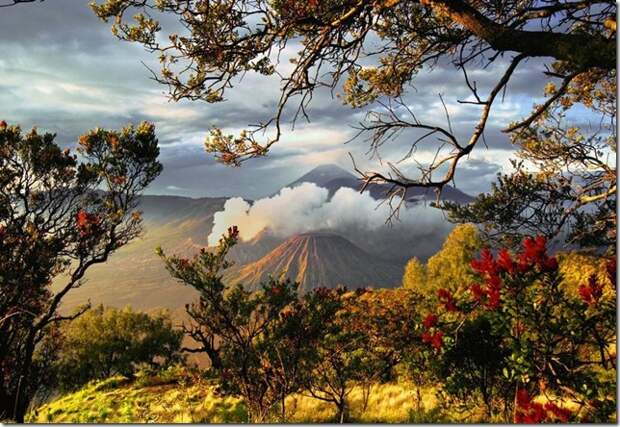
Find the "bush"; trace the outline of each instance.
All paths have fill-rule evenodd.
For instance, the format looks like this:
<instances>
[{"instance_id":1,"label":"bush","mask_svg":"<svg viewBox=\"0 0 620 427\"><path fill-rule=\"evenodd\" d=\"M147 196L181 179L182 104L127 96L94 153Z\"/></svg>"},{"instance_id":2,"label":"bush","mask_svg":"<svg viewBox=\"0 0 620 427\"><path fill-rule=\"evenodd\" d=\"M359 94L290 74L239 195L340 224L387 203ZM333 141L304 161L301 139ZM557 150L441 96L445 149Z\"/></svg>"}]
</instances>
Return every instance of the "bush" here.
<instances>
[{"instance_id":1,"label":"bush","mask_svg":"<svg viewBox=\"0 0 620 427\"><path fill-rule=\"evenodd\" d=\"M506 349L505 355L500 351L489 360L495 380L486 386L496 387L505 383L513 396L502 403L513 405L513 421L520 422L612 420L614 416L615 394L615 354L613 350L616 335L615 258L607 262L608 277L605 283L594 276L580 286L576 295L565 286L556 258L547 254L546 240L542 237L524 239L522 250L515 254L504 249L495 255L488 250L483 250L479 259L472 261L471 267L477 275L477 282L469 285L455 293L439 288L433 311L433 322L429 322L423 339L445 363L466 341L474 339L488 352ZM475 362L479 369L482 355L470 351L465 358ZM579 408L572 412L561 405L570 401ZM550 400L544 405L534 399L542 393ZM473 331L470 322L481 322ZM460 392L465 383L452 390ZM501 368L503 379L496 374Z\"/></svg>"},{"instance_id":2,"label":"bush","mask_svg":"<svg viewBox=\"0 0 620 427\"><path fill-rule=\"evenodd\" d=\"M159 368L181 360L180 347L183 333L172 328L169 314L165 312L152 315L134 311L130 308L118 309L99 306L69 324L63 329L64 337L60 353L60 358L56 367L60 388L66 390L74 389L94 379L102 379L119 374L129 378L141 367Z\"/></svg>"}]
</instances>

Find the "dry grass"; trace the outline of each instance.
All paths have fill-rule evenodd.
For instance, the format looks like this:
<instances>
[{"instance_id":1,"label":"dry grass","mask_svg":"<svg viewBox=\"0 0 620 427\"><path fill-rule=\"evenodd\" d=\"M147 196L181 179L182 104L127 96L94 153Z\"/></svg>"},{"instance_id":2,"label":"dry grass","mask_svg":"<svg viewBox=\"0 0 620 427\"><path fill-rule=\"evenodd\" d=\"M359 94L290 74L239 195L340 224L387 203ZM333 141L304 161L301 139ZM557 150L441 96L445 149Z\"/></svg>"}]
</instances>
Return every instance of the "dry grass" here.
<instances>
[{"instance_id":1,"label":"dry grass","mask_svg":"<svg viewBox=\"0 0 620 427\"><path fill-rule=\"evenodd\" d=\"M75 393L68 394L31 412L27 418L28 422L45 423L139 423L146 422L169 423L206 423L247 422L247 412L239 399L215 396L213 385L201 379L188 384L182 381L165 382L157 379L141 379L131 382L121 377L115 377L104 381L91 383ZM356 386L349 395L351 421L366 423L401 423L410 421L410 412L415 408L415 394L413 385L405 383L373 385L366 409L363 408L363 390ZM333 405L310 397L297 394L287 398L287 416L289 422L308 422L317 423L334 421L336 412ZM424 408L429 409L436 405L433 389L425 389L423 393ZM274 416L274 423L279 420Z\"/></svg>"}]
</instances>

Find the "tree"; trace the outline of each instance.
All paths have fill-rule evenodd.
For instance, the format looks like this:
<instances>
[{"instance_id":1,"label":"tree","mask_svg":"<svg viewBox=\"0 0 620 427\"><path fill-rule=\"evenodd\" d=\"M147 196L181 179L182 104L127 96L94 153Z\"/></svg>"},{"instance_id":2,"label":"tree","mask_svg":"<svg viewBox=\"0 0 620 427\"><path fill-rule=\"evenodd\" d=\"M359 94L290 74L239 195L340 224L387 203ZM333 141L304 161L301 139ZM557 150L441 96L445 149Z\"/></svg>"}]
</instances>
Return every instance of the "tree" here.
<instances>
[{"instance_id":1,"label":"tree","mask_svg":"<svg viewBox=\"0 0 620 427\"><path fill-rule=\"evenodd\" d=\"M459 224L449 234L443 244L441 249L427 261L427 278L429 289L436 290L440 288L454 289L463 283L469 283L473 278L473 273L471 269L470 264L482 247L483 244L477 227L471 224Z\"/></svg>"},{"instance_id":2,"label":"tree","mask_svg":"<svg viewBox=\"0 0 620 427\"><path fill-rule=\"evenodd\" d=\"M409 260L405 266L402 282L402 287L406 289L418 290L424 287L427 281L427 273L425 264L420 261L417 257L414 257Z\"/></svg>"},{"instance_id":3,"label":"tree","mask_svg":"<svg viewBox=\"0 0 620 427\"><path fill-rule=\"evenodd\" d=\"M359 290L346 296L339 319L344 330L362 338L357 344L359 347L352 350L362 354L362 359L352 379L354 383L362 388L363 394L363 409L366 410L372 387L382 382L393 380L395 376L395 367L400 364L412 353L418 351L420 342L418 332L415 328L420 324L420 308L423 304L424 300L421 295L409 289L383 289L371 290Z\"/></svg>"},{"instance_id":4,"label":"tree","mask_svg":"<svg viewBox=\"0 0 620 427\"><path fill-rule=\"evenodd\" d=\"M458 206L453 203L444 203L453 221L481 224L486 240L494 241L501 245L516 247L525 236L539 234L551 239L558 238L574 246L607 250L615 254L617 222L616 213L616 73L597 70L583 71L578 69L567 74L559 88L550 82L546 90L547 101L536 109L528 119L510 126L513 144L518 148L519 161L513 161L514 172L501 175L488 194L481 194L469 206ZM580 108L585 117L591 116L592 124L580 127L566 119L571 107ZM571 68L565 64L557 66L555 71L565 72Z\"/></svg>"},{"instance_id":5,"label":"tree","mask_svg":"<svg viewBox=\"0 0 620 427\"><path fill-rule=\"evenodd\" d=\"M211 360L212 367L219 380L221 393L240 396L245 402L252 422L265 422L269 414L277 404L281 404L281 420L286 420L285 398L291 393L300 389L316 360L317 344L339 305L331 292L312 292L299 299L297 293L298 284L288 280L282 281L273 279L263 284L259 292L246 291L241 284L228 288L222 281L222 272L231 265L226 259L228 252L238 239L238 230L233 226L212 252L204 249L191 260L174 256L167 257L160 249L158 251L171 275L186 285L199 291L199 301L185 307L193 322L185 327L186 332L198 343L200 347L186 349L193 352L205 352Z\"/></svg>"},{"instance_id":6,"label":"tree","mask_svg":"<svg viewBox=\"0 0 620 427\"><path fill-rule=\"evenodd\" d=\"M131 378L140 366L162 367L181 360L180 350L183 333L172 326L169 313L163 312L150 315L146 313L136 312L127 307L122 310L98 306L62 328L63 338L58 362L56 368L61 388L67 390L75 389L94 379L103 379L119 374Z\"/></svg>"},{"instance_id":7,"label":"tree","mask_svg":"<svg viewBox=\"0 0 620 427\"><path fill-rule=\"evenodd\" d=\"M487 249L481 251L480 258L472 261L472 267L479 277L477 283L466 285L467 291L454 294L444 289L438 290L438 302L434 309L436 320L433 325L433 336L427 340L441 355L450 354L464 337L463 325L473 321L488 321L490 327L487 334L491 340L484 345L509 350L499 365L492 368L495 373L500 367L513 392L513 421L530 423L553 420L566 421L578 418L585 421L608 421L615 413L615 353L612 348L616 334L616 283L615 259L609 260L607 281L601 282L595 275L579 287L578 296L563 286L557 259L547 253L546 238L539 236L525 239L519 253L513 254L504 248L496 256ZM557 405L560 398L574 402L580 410L573 412ZM543 394L552 401L544 405L531 400L537 394Z\"/></svg>"},{"instance_id":8,"label":"tree","mask_svg":"<svg viewBox=\"0 0 620 427\"><path fill-rule=\"evenodd\" d=\"M40 383L37 377L34 356L47 331L59 322L76 318L89 307L83 307L71 315L61 315L57 311L64 296L82 283L89 268L93 265L105 262L111 253L137 236L142 228L140 214L136 209L139 194L160 173L162 166L156 161L159 153L153 124L143 123L136 127L129 126L120 132L96 129L80 137L78 150L82 161L68 149L63 150L55 143L53 134L40 134L35 130L23 135L19 127L0 122L0 416L22 422L30 400ZM62 284L55 294L49 289L53 279Z\"/></svg>"},{"instance_id":9,"label":"tree","mask_svg":"<svg viewBox=\"0 0 620 427\"><path fill-rule=\"evenodd\" d=\"M470 283L474 278L474 273L471 269L470 264L483 245L478 228L472 224L458 224L446 238L440 250L427 261L426 265L420 263L418 259L414 257L406 264L403 285L409 289L413 289L425 295L433 294L440 288L455 290L463 283Z\"/></svg>"},{"instance_id":10,"label":"tree","mask_svg":"<svg viewBox=\"0 0 620 427\"><path fill-rule=\"evenodd\" d=\"M502 370L505 358L509 356L509 350L503 346L502 337L495 334L489 319L482 315L472 320L465 320L453 345L446 349L439 362L437 373L442 385L442 389L466 407L473 403L474 407L479 407L480 401L484 410L484 420L490 420L497 404L494 402L503 403L505 408L510 406L510 397L513 391L510 383L504 376Z\"/></svg>"},{"instance_id":11,"label":"tree","mask_svg":"<svg viewBox=\"0 0 620 427\"><path fill-rule=\"evenodd\" d=\"M373 154L399 134L409 141L403 157L413 157L417 148L436 148L434 160L420 163L418 177L408 174L391 162L391 173L359 171L365 183L389 183L387 197L404 196L411 186L440 190L455 178L457 167L480 143L498 98L503 98L517 69L533 58L542 58L538 67L548 82L549 100L534 107L529 117L504 129L527 157L532 145L520 143L533 139L549 165L571 158L570 163L595 164L615 177L614 161L605 162L593 155L591 134L579 139L567 133L569 143L559 146L535 126L548 119L552 129L562 133L557 106L592 105L602 100L605 108L595 109L594 114L608 119L602 136L614 135L616 50L616 5L612 0L552 1L547 2L507 0L484 2L452 0L380 1L357 0L327 1L274 0L226 0L189 2L182 0L107 0L92 7L101 20L113 20L112 30L119 39L140 43L160 56L161 72L153 76L169 88L171 98L220 102L242 74L250 72L281 77L281 95L275 113L253 128L234 136L215 128L207 139L206 148L225 163L236 165L249 158L265 155L281 137L283 121L308 118L307 108L316 90L325 87L334 91L342 87L344 102L357 109L374 103L375 107L359 126L360 134L367 135ZM442 63L463 74L463 85L471 94L460 102L480 115L467 138L460 138L453 130L448 116L444 125L420 119L403 98L419 72ZM570 199L583 215L583 205L597 206L616 192L607 176L603 181L591 175L600 185L585 185L573 181ZM484 88L474 80L474 73L492 64L505 68L489 88ZM185 31L182 35L154 20L152 10L174 17ZM299 48L290 68L280 62L280 53L296 41ZM551 180L559 191L563 180L557 175ZM572 168L566 163L560 167L570 176ZM137 10L138 14L132 23L126 16ZM171 34L165 41L159 33Z\"/></svg>"}]
</instances>

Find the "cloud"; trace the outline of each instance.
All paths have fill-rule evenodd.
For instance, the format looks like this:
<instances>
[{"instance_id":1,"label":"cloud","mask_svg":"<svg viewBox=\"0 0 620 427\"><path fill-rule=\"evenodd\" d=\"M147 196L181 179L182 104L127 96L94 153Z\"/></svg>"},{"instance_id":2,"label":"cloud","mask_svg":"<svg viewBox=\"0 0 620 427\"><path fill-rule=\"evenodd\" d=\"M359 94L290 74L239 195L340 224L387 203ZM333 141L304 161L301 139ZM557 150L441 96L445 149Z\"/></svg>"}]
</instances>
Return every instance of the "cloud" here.
<instances>
[{"instance_id":1,"label":"cloud","mask_svg":"<svg viewBox=\"0 0 620 427\"><path fill-rule=\"evenodd\" d=\"M247 198L257 198L271 193L297 177L299 169L326 163L349 165L348 152L352 152L360 163L376 166L376 161L365 159L369 145L360 139L349 145L343 145L354 133L352 127L362 119L367 110L347 107L326 88L318 88L308 109L311 123L300 120L292 131L290 121L296 109L293 104L284 112L283 139L275 145L267 158L247 162L242 168L228 169L216 164L201 148L209 128L219 126L232 133L272 117L279 98L280 82L276 76L262 76L249 73L225 94L226 102L215 104L200 102L169 102L164 87L150 79L151 75L143 63L158 71L157 57L138 45L121 42L110 33L109 25L99 21L88 6L90 0L47 0L3 9L0 15L0 73L3 77L0 88L1 119L29 128L33 126L56 133L58 142L66 146L74 145L79 135L94 127L117 128L144 120L155 122L162 152L164 173L148 190L152 193L171 193L195 196L240 195ZM416 75L404 100L421 118L439 125L446 125L438 93L442 93L451 113L452 126L460 139L467 140L478 118L479 108L458 104L457 100L470 96L461 74L449 64L440 65ZM519 67L509 85L505 102L496 104L485 134L491 151L514 150L501 130L507 121L524 116L541 95L544 82L541 60L531 60ZM490 68L470 73L483 94L487 94L506 65L506 59L499 58ZM406 132L380 150L386 160L400 160L417 134L413 132ZM287 59L295 54L300 44L291 42L280 63L290 69ZM430 145L415 155L423 161L432 154ZM179 22L164 16L165 29L174 28ZM481 145L474 151L485 153Z\"/></svg>"},{"instance_id":2,"label":"cloud","mask_svg":"<svg viewBox=\"0 0 620 427\"><path fill-rule=\"evenodd\" d=\"M295 234L319 231L333 231L343 233L360 235L367 234L384 234L387 228L386 223L390 210L388 204L380 204L367 193L361 194L351 188L340 188L330 199L328 190L311 183L304 183L294 188L284 187L276 196L260 199L251 204L241 198L232 198L226 201L224 209L214 215L214 226L208 238L209 244L214 245L229 226L239 226L241 240L248 241L264 230L278 237L285 238ZM442 232L447 228L447 223L439 210L415 204L401 208L399 219L390 230L391 235L398 234L400 239L409 240L415 236L426 235L435 231Z\"/></svg>"}]
</instances>

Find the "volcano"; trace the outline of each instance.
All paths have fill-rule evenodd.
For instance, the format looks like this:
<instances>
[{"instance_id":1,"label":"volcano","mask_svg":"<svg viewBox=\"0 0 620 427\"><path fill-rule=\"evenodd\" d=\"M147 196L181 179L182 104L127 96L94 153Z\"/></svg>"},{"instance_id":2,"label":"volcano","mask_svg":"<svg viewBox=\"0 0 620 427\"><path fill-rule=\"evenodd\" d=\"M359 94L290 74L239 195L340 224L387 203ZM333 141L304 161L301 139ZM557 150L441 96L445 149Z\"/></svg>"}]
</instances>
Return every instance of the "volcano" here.
<instances>
[{"instance_id":1,"label":"volcano","mask_svg":"<svg viewBox=\"0 0 620 427\"><path fill-rule=\"evenodd\" d=\"M366 252L341 236L329 233L308 233L293 236L256 261L232 270L224 278L230 284L241 283L249 289L256 290L260 288L260 284L267 281L270 275L277 277L281 274L285 277L300 283L299 293L304 293L319 287L334 288L341 284L349 289L372 287L392 288L398 285L402 275L402 266L382 260Z\"/></svg>"}]
</instances>

